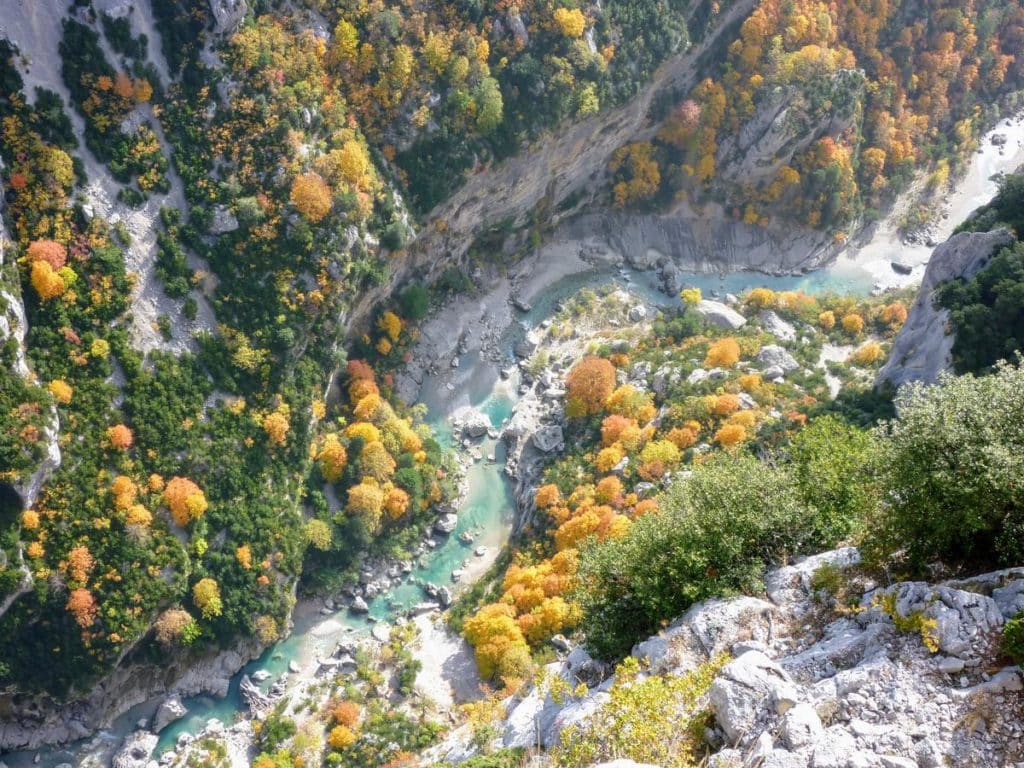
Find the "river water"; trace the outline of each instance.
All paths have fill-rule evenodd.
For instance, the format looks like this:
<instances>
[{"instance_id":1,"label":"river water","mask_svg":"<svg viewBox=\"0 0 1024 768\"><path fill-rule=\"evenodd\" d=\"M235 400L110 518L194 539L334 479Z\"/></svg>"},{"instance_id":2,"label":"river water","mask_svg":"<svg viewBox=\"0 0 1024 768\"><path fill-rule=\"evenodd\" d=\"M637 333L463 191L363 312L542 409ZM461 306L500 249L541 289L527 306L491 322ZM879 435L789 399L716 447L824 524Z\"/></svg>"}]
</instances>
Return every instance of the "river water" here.
<instances>
[{"instance_id":1,"label":"river water","mask_svg":"<svg viewBox=\"0 0 1024 768\"><path fill-rule=\"evenodd\" d=\"M264 669L271 677L261 685L265 691L287 671L292 660L306 668L331 655L341 637L366 635L376 623L387 622L426 598L420 586L424 581L459 589L469 584L452 584L452 572L473 560L473 550L483 545L493 554L506 544L514 517L510 483L504 471L504 448L501 442L486 438L478 447L484 458L493 454L495 461L481 460L469 466L466 475L467 492L459 509L459 524L449 537L436 536L437 545L405 582L370 601L370 616L356 616L344 608L326 616L311 608L298 611L292 633L234 675L226 697L199 696L185 700L188 714L161 732L156 755L173 748L181 735L199 733L213 718L229 725L245 713L238 686L243 675ZM509 365L513 360L512 347L525 333L555 313L560 302L582 290L612 284L627 290L653 306L674 304L679 300L658 291L653 274L622 270L597 270L561 278L535 298L531 309L506 331L500 343ZM450 419L454 401L480 408L498 431L514 410L516 399L515 383L473 373L461 379L462 392L442 392L440 380L429 378L424 382L420 399L428 406L428 419L442 444L451 447L454 441ZM721 275L692 274L685 277L686 285L699 287L706 297L742 292L761 285L776 290L865 294L872 289L872 276L854 265L829 268L801 276L774 277L752 272ZM134 707L97 736L64 749L42 750L39 766L50 768L66 762L78 765L85 756L107 756L141 720L151 717L159 700ZM11 768L30 765L35 752L4 756ZM464 356L459 365L472 371L485 368L474 353ZM473 543L462 543L460 533L472 532Z\"/></svg>"},{"instance_id":2,"label":"river water","mask_svg":"<svg viewBox=\"0 0 1024 768\"><path fill-rule=\"evenodd\" d=\"M424 599L420 583L451 584L451 571L461 568L476 547L484 546L493 552L506 544L513 517L511 486L503 470L503 445L487 438L479 448L484 457L493 454L496 460L475 462L467 471L467 494L459 510L459 523L455 532L431 551L424 566L414 570L412 578L370 602L370 618L385 622ZM213 717L229 724L243 713L238 687L241 676L262 669L272 674L264 689L285 672L291 659L305 665L330 654L342 634L365 634L373 624L343 609L330 617L314 616L297 623L291 635L234 676L227 697L217 700L205 696L187 700L188 715L162 731L157 753L172 748L181 734L199 732ZM700 288L705 297L739 294L754 287L822 293L865 295L880 285L896 286L910 281L889 271L887 261L900 255L905 248L888 232L856 255L841 259L827 268L803 275L779 277L747 272L719 275L691 274L684 277L687 286ZM583 289L616 283L655 307L678 301L659 292L653 274L628 271L597 270L564 277L533 299L532 308L506 331L501 343L509 363L513 362L512 348L517 339L555 313L559 303ZM973 160L965 184L961 185L948 206L948 229L996 192L995 172L1013 169L1024 157L1024 123L1020 116L1003 122L981 140L982 149ZM492 376L472 375L463 379L461 397L441 396L439 380L427 378L420 397L427 406L430 421L442 443L452 446L451 403L460 401L482 409L497 430L512 414L517 397L513 386ZM108 735L117 740L132 729L138 718L152 713L154 705L138 708L118 720ZM1009 157L991 147L990 136L998 130L1009 135ZM480 361L473 354L463 357L459 365L476 369ZM917 269L911 281L918 282L927 254L916 259ZM472 544L463 544L458 537L467 530L476 534Z\"/></svg>"},{"instance_id":3,"label":"river water","mask_svg":"<svg viewBox=\"0 0 1024 768\"><path fill-rule=\"evenodd\" d=\"M459 524L452 536L435 538L440 544L428 554L426 563L412 572L411 578L371 601L369 618L385 623L410 607L426 599L420 584L424 582L453 586L451 574L473 556L473 550L483 545L492 553L506 544L513 519L512 487L504 471L504 448L500 441L485 439L479 447L482 456L494 455L495 460L474 462L467 471L467 494L459 508ZM181 733L197 733L214 717L229 725L244 708L237 691L241 676L262 669L272 674L264 689L285 672L293 659L304 666L330 654L343 634L366 634L372 627L371 621L342 609L330 617L318 615L297 625L289 637L268 650L234 677L228 696L218 700L206 696L188 700L189 715L162 731L157 753L173 747ZM615 284L643 298L648 304L663 305L678 302L658 291L648 273L596 271L568 277L551 286L504 336L502 343L511 364L513 344L528 330L553 315L559 303L583 289ZM823 270L803 276L774 277L751 273L737 273L720 276L688 275L687 284L701 288L705 295L739 293L759 285L778 290L804 290L810 292L868 293L872 285L871 276L855 269ZM437 380L426 379L420 399L427 405L430 422L443 445L454 445L447 403L465 400L485 413L497 430L513 413L517 396L513 387L503 380L491 385L488 377L468 377L462 397L441 397ZM141 713L134 712L118 725L130 728ZM466 355L460 365L473 367L479 362L474 355ZM467 530L475 535L471 544L463 543L458 537Z\"/></svg>"}]
</instances>

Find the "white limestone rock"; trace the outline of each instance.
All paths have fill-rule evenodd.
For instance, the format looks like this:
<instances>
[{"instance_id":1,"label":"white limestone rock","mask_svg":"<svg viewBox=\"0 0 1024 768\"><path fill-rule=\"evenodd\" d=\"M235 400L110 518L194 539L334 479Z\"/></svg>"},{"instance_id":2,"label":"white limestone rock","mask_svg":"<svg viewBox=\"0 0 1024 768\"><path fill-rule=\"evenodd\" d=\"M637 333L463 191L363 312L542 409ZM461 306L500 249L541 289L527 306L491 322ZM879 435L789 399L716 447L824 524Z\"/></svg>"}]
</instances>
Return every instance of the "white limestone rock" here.
<instances>
[{"instance_id":1,"label":"white limestone rock","mask_svg":"<svg viewBox=\"0 0 1024 768\"><path fill-rule=\"evenodd\" d=\"M711 300L703 299L696 306L696 311L704 317L706 321L717 327L736 330L744 326L747 322L745 316L723 303Z\"/></svg>"},{"instance_id":2,"label":"white limestone rock","mask_svg":"<svg viewBox=\"0 0 1024 768\"><path fill-rule=\"evenodd\" d=\"M789 323L781 318L777 313L772 310L763 310L758 313L758 320L764 330L782 340L787 341L795 341L797 336L795 328Z\"/></svg>"},{"instance_id":3,"label":"white limestone rock","mask_svg":"<svg viewBox=\"0 0 1024 768\"><path fill-rule=\"evenodd\" d=\"M777 345L765 345L759 352L756 358L757 363L761 366L763 371L774 368L780 368L785 374L801 368L799 362L786 350L782 347Z\"/></svg>"},{"instance_id":4,"label":"white limestone rock","mask_svg":"<svg viewBox=\"0 0 1024 768\"><path fill-rule=\"evenodd\" d=\"M949 312L934 306L936 292L942 284L958 278L969 279L988 264L993 254L1000 248L1013 242L1013 236L1007 229L998 229L988 232L963 232L954 235L935 249L925 271L917 298L911 307L906 321L895 338L887 360L876 378L876 385L885 384L898 388L908 381L919 381L927 384L934 383L942 372L951 370L954 336L949 333Z\"/></svg>"}]
</instances>

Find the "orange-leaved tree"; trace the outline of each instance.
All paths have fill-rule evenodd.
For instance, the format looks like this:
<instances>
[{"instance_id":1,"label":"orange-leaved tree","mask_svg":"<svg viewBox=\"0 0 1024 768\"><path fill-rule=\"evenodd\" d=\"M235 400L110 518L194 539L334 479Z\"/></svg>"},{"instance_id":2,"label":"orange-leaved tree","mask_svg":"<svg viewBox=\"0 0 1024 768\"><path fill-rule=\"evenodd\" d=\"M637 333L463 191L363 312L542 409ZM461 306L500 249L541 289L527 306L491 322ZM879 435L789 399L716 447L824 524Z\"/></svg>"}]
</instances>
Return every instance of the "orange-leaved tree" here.
<instances>
[{"instance_id":1,"label":"orange-leaved tree","mask_svg":"<svg viewBox=\"0 0 1024 768\"><path fill-rule=\"evenodd\" d=\"M72 614L77 624L84 629L89 627L94 623L98 610L96 601L90 590L83 588L71 590L66 606L67 610Z\"/></svg>"},{"instance_id":2,"label":"orange-leaved tree","mask_svg":"<svg viewBox=\"0 0 1024 768\"><path fill-rule=\"evenodd\" d=\"M208 505L203 491L191 480L181 477L174 477L167 483L163 493L164 500L171 512L176 524L183 526L205 513Z\"/></svg>"},{"instance_id":3,"label":"orange-leaved tree","mask_svg":"<svg viewBox=\"0 0 1024 768\"><path fill-rule=\"evenodd\" d=\"M605 402L615 389L615 367L606 359L594 356L588 356L575 365L566 378L567 390L567 415L571 418L577 418L598 413L604 408Z\"/></svg>"},{"instance_id":4,"label":"orange-leaved tree","mask_svg":"<svg viewBox=\"0 0 1024 768\"><path fill-rule=\"evenodd\" d=\"M53 240L36 240L29 245L27 254L30 261L34 262L39 261L45 261L51 266L53 270L58 270L66 264L67 256L67 249L61 244Z\"/></svg>"}]
</instances>

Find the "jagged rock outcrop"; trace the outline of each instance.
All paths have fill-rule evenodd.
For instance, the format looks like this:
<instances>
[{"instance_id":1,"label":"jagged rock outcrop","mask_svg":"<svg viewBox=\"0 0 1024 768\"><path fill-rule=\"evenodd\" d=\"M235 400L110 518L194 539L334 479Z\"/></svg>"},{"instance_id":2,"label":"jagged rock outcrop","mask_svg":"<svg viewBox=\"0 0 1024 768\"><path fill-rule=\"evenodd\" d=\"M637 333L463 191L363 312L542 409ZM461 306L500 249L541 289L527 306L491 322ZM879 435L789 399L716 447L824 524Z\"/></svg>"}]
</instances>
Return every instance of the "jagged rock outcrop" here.
<instances>
[{"instance_id":1,"label":"jagged rock outcrop","mask_svg":"<svg viewBox=\"0 0 1024 768\"><path fill-rule=\"evenodd\" d=\"M154 734L143 731L137 731L125 739L122 746L112 758L112 768L145 768L148 764L159 738Z\"/></svg>"},{"instance_id":2,"label":"jagged rock outcrop","mask_svg":"<svg viewBox=\"0 0 1024 768\"><path fill-rule=\"evenodd\" d=\"M152 730L157 734L173 722L185 716L187 711L179 695L174 694L166 698L157 709L154 715L152 725Z\"/></svg>"},{"instance_id":3,"label":"jagged rock outcrop","mask_svg":"<svg viewBox=\"0 0 1024 768\"><path fill-rule=\"evenodd\" d=\"M787 341L795 341L797 336L796 329L789 323L781 318L777 313L772 310L761 310L756 317L764 330L782 340Z\"/></svg>"},{"instance_id":4,"label":"jagged rock outcrop","mask_svg":"<svg viewBox=\"0 0 1024 768\"><path fill-rule=\"evenodd\" d=\"M1013 235L1007 229L997 229L989 232L963 232L954 235L935 249L925 271L917 297L908 314L907 320L895 338L887 360L877 376L876 385L889 385L896 388L909 381L920 381L927 384L935 382L941 373L950 370L952 365L952 349L955 338L950 328L948 311L934 306L936 291L942 284L955 279L968 279L983 268L998 249L1013 242Z\"/></svg>"},{"instance_id":5,"label":"jagged rock outcrop","mask_svg":"<svg viewBox=\"0 0 1024 768\"><path fill-rule=\"evenodd\" d=\"M217 31L222 33L229 34L235 30L248 12L249 8L247 0L209 0L210 8L213 15Z\"/></svg>"},{"instance_id":6,"label":"jagged rock outcrop","mask_svg":"<svg viewBox=\"0 0 1024 768\"><path fill-rule=\"evenodd\" d=\"M512 479L516 516L513 526L517 531L531 518L535 510L534 494L541 480L543 470L553 453L564 449L564 438L561 425L564 419L564 405L560 398L547 398L543 395L555 378L548 372L548 382L542 377L522 395L509 422L500 434L507 448L505 472Z\"/></svg>"},{"instance_id":7,"label":"jagged rock outcrop","mask_svg":"<svg viewBox=\"0 0 1024 768\"><path fill-rule=\"evenodd\" d=\"M765 599L751 596L697 603L667 629L634 647L633 655L650 663L649 674L680 674L724 651L733 657L716 675L707 698L715 720L708 734L713 751L709 767L770 766L777 768L935 768L952 765L982 768L1019 763L1024 757L1024 733L1015 714L1024 702L1024 682L1017 666L1003 666L997 651L1002 624L1024 605L1024 567L933 585L915 581L877 588L861 574L862 595L855 610L842 609L826 592L816 591L814 574L826 565L845 579L860 557L854 548L823 553L768 573ZM555 745L564 726L584 721L607 701L613 678L585 681L580 673L589 657L579 647L546 670L574 685L583 680L591 687L585 694L556 702L531 688L508 700L501 741L506 746ZM469 754L468 734L456 732L432 755Z\"/></svg>"},{"instance_id":8,"label":"jagged rock outcrop","mask_svg":"<svg viewBox=\"0 0 1024 768\"><path fill-rule=\"evenodd\" d=\"M788 373L799 368L800 366L797 360L784 348L778 345L765 345L759 352L756 358L757 363L761 366L762 370L767 371L775 368L779 369L784 373Z\"/></svg>"}]
</instances>

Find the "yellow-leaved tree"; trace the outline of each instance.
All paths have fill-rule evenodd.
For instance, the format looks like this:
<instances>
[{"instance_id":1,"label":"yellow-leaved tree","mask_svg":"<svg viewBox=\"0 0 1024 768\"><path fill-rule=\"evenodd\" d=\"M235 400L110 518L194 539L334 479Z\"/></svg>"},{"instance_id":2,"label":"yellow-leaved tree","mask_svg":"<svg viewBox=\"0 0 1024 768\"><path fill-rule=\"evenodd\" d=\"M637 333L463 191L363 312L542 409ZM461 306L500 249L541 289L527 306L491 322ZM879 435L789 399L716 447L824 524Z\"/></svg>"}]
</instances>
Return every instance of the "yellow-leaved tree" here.
<instances>
[{"instance_id":1,"label":"yellow-leaved tree","mask_svg":"<svg viewBox=\"0 0 1024 768\"><path fill-rule=\"evenodd\" d=\"M200 580L193 586L193 600L204 618L209 619L214 618L220 615L223 609L219 584L213 579L208 577Z\"/></svg>"},{"instance_id":2,"label":"yellow-leaved tree","mask_svg":"<svg viewBox=\"0 0 1024 768\"><path fill-rule=\"evenodd\" d=\"M603 409L608 398L614 390L616 380L614 366L606 359L589 355L577 363L569 373L566 379L567 389L567 415L571 418L577 418L598 413Z\"/></svg>"},{"instance_id":3,"label":"yellow-leaved tree","mask_svg":"<svg viewBox=\"0 0 1024 768\"><path fill-rule=\"evenodd\" d=\"M332 205L331 191L327 184L321 176L314 172L308 172L297 176L294 180L291 188L290 197L292 203L302 216L309 221L315 223L324 219L331 209Z\"/></svg>"}]
</instances>

